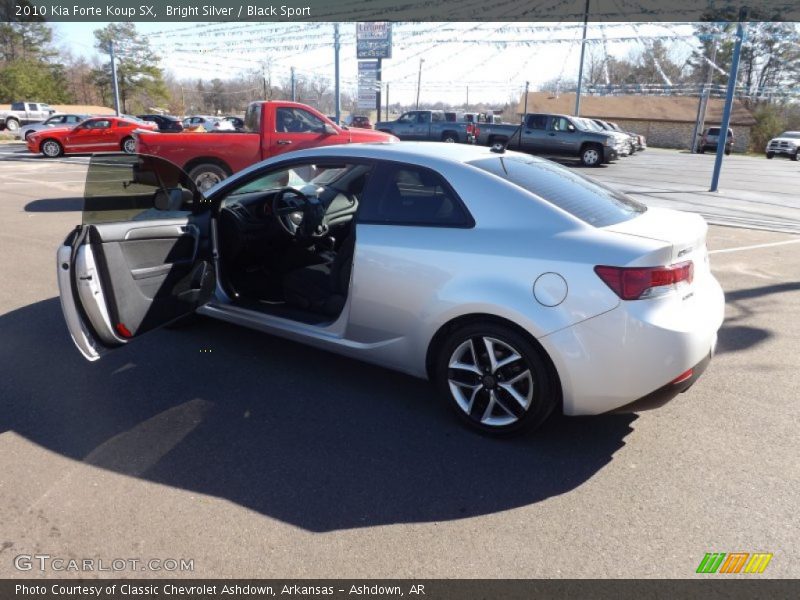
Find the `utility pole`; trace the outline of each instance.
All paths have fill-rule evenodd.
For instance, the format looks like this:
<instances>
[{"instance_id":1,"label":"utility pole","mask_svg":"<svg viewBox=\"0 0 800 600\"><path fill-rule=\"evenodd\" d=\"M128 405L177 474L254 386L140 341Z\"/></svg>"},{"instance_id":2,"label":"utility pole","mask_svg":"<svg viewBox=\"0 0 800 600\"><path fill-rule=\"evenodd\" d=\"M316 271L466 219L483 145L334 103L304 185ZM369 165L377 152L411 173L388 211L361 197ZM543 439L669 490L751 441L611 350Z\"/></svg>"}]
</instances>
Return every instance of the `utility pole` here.
<instances>
[{"instance_id":1,"label":"utility pole","mask_svg":"<svg viewBox=\"0 0 800 600\"><path fill-rule=\"evenodd\" d=\"M341 123L340 83L340 64L339 60L340 48L339 23L334 23L334 38L335 60L335 116L337 125Z\"/></svg>"},{"instance_id":2,"label":"utility pole","mask_svg":"<svg viewBox=\"0 0 800 600\"><path fill-rule=\"evenodd\" d=\"M528 111L528 101L529 85L529 81L526 81L525 84L524 103L523 118L523 121L526 115Z\"/></svg>"},{"instance_id":3,"label":"utility pole","mask_svg":"<svg viewBox=\"0 0 800 600\"><path fill-rule=\"evenodd\" d=\"M114 106L116 115L119 117L120 113L119 90L117 76L114 46L114 41L110 40L110 53L112 77L113 82Z\"/></svg>"},{"instance_id":4,"label":"utility pole","mask_svg":"<svg viewBox=\"0 0 800 600\"><path fill-rule=\"evenodd\" d=\"M469 87L467 84L466 89L466 98L465 111L469 112Z\"/></svg>"},{"instance_id":5,"label":"utility pole","mask_svg":"<svg viewBox=\"0 0 800 600\"><path fill-rule=\"evenodd\" d=\"M575 109L575 116L580 116L580 110L584 61L586 42L589 8L590 0L586 0L584 18L583 30L581 47L579 71L577 85Z\"/></svg>"},{"instance_id":6,"label":"utility pole","mask_svg":"<svg viewBox=\"0 0 800 600\"><path fill-rule=\"evenodd\" d=\"M296 86L295 71L295 67L291 67L291 98L294 103L296 100Z\"/></svg>"},{"instance_id":7,"label":"utility pole","mask_svg":"<svg viewBox=\"0 0 800 600\"><path fill-rule=\"evenodd\" d=\"M389 118L389 99L390 89L390 85L387 81L386 86L386 108L385 112L387 121Z\"/></svg>"},{"instance_id":8,"label":"utility pole","mask_svg":"<svg viewBox=\"0 0 800 600\"><path fill-rule=\"evenodd\" d=\"M706 83L701 91L697 117L693 134L691 149L692 153L696 153L698 146L698 138L704 127L704 124L708 101L710 96L713 77L713 71L712 64L715 64L716 59L717 47L715 43L713 46L711 60L707 67L707 72Z\"/></svg>"},{"instance_id":9,"label":"utility pole","mask_svg":"<svg viewBox=\"0 0 800 600\"><path fill-rule=\"evenodd\" d=\"M742 22L747 17L747 8L740 8L737 26L737 34L733 53L731 69L729 76L725 104L718 142L715 162L710 191L714 192L718 191L719 180L724 152L726 145L738 72L741 48L745 35L744 27Z\"/></svg>"},{"instance_id":10,"label":"utility pole","mask_svg":"<svg viewBox=\"0 0 800 600\"><path fill-rule=\"evenodd\" d=\"M416 99L416 108L418 111L419 107L421 80L422 66L424 62L424 58L420 58L418 78L417 92Z\"/></svg>"}]
</instances>

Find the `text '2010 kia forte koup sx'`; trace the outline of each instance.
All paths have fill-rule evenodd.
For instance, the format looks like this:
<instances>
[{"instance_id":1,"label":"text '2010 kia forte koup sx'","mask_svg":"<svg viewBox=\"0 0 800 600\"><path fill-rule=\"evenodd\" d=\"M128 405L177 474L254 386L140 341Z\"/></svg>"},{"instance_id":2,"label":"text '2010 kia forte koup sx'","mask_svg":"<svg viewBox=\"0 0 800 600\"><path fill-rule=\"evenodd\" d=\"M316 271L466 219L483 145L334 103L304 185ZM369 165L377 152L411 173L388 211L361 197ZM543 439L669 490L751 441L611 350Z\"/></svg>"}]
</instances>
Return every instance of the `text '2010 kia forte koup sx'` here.
<instances>
[{"instance_id":1,"label":"text '2010 kia forte koup sx'","mask_svg":"<svg viewBox=\"0 0 800 600\"><path fill-rule=\"evenodd\" d=\"M146 332L195 312L432 380L457 414L471 426L488 433L507 433L537 426L556 409L568 415L598 415L659 391L683 391L697 379L713 353L724 310L723 292L710 271L706 246L707 225L701 216L648 207L553 162L501 149L434 143L388 143L333 146L285 154L250 167L201 194L182 170L160 158L122 155L92 157L87 177L83 224L74 230L59 249L57 266L63 311L73 340L87 359L94 360L107 350L121 347Z\"/></svg>"}]
</instances>

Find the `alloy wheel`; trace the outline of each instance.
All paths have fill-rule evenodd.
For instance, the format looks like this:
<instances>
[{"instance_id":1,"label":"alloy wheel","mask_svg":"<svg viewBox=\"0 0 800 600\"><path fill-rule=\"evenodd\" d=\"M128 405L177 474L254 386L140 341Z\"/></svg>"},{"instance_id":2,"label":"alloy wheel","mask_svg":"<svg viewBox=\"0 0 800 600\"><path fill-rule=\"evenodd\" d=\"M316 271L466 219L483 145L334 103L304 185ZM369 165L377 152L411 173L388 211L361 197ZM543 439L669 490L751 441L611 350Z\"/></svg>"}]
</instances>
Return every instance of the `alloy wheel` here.
<instances>
[{"instance_id":1,"label":"alloy wheel","mask_svg":"<svg viewBox=\"0 0 800 600\"><path fill-rule=\"evenodd\" d=\"M599 160L599 155L596 149L591 148L584 151L583 156L583 160L584 164L588 166L592 166L596 164Z\"/></svg>"},{"instance_id":2,"label":"alloy wheel","mask_svg":"<svg viewBox=\"0 0 800 600\"><path fill-rule=\"evenodd\" d=\"M46 156L51 157L57 157L60 153L60 147L57 142L50 140L44 143L42 147L42 151Z\"/></svg>"},{"instance_id":3,"label":"alloy wheel","mask_svg":"<svg viewBox=\"0 0 800 600\"><path fill-rule=\"evenodd\" d=\"M202 173L195 178L195 183L199 191L204 192L206 191L221 181L223 180L215 173L208 171Z\"/></svg>"},{"instance_id":4,"label":"alloy wheel","mask_svg":"<svg viewBox=\"0 0 800 600\"><path fill-rule=\"evenodd\" d=\"M450 392L457 405L472 420L488 427L503 427L513 424L523 417L531 408L535 385L531 367L520 352L506 342L490 336L473 336L456 347L449 360L448 367L448 384Z\"/></svg>"},{"instance_id":5,"label":"alloy wheel","mask_svg":"<svg viewBox=\"0 0 800 600\"><path fill-rule=\"evenodd\" d=\"M135 154L136 150L136 144L134 139L129 138L124 141L123 146L123 150L128 154Z\"/></svg>"}]
</instances>

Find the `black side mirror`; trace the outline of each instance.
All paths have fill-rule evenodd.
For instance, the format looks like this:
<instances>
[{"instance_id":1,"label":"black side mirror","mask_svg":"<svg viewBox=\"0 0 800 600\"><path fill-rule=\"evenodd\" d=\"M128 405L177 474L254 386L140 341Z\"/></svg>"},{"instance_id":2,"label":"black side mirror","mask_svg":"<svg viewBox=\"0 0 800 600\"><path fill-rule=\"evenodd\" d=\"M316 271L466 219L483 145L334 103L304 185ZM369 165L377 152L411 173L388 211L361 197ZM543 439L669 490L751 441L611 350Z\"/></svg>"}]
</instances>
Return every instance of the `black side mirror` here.
<instances>
[{"instance_id":1,"label":"black side mirror","mask_svg":"<svg viewBox=\"0 0 800 600\"><path fill-rule=\"evenodd\" d=\"M336 129L330 124L326 123L323 127L322 129L322 133L326 135L334 135L338 133Z\"/></svg>"}]
</instances>

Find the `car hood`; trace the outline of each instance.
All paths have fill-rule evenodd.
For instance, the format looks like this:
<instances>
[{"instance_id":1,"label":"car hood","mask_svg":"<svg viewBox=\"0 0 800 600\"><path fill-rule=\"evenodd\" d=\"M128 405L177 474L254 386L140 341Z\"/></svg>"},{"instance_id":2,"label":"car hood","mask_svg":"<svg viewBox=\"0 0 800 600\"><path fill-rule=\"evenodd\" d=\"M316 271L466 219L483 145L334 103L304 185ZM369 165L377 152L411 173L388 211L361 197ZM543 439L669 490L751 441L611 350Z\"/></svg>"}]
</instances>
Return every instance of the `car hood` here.
<instances>
[{"instance_id":1,"label":"car hood","mask_svg":"<svg viewBox=\"0 0 800 600\"><path fill-rule=\"evenodd\" d=\"M770 140L770 143L775 142L786 142L791 143L796 145L800 145L800 139L796 138L788 137L777 137Z\"/></svg>"},{"instance_id":2,"label":"car hood","mask_svg":"<svg viewBox=\"0 0 800 600\"><path fill-rule=\"evenodd\" d=\"M370 142L398 141L398 138L393 135L378 131L365 129L350 129L346 131L350 136L350 142L355 143Z\"/></svg>"}]
</instances>

